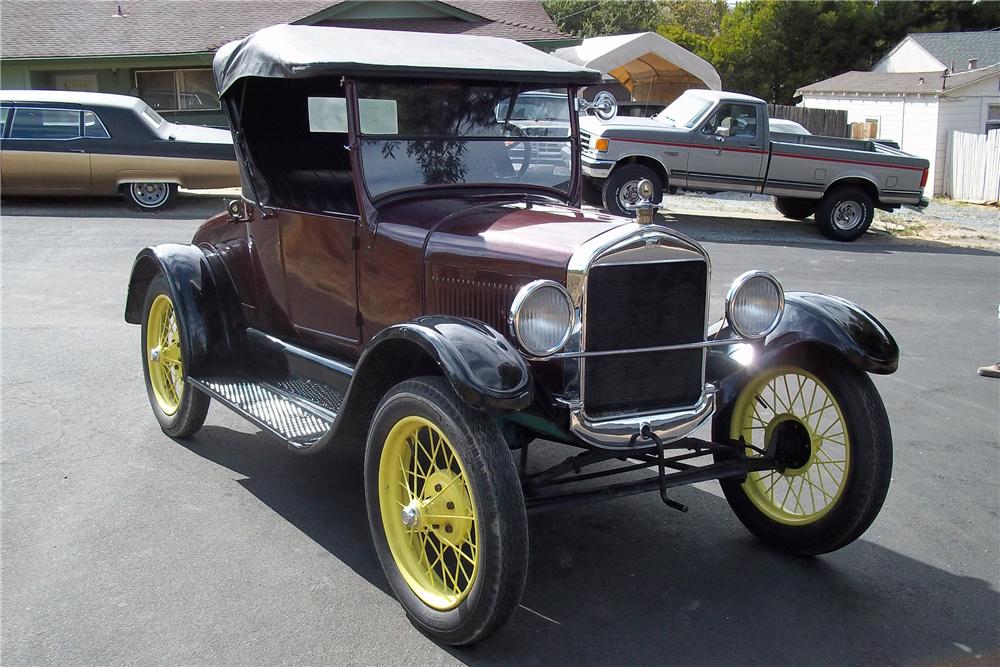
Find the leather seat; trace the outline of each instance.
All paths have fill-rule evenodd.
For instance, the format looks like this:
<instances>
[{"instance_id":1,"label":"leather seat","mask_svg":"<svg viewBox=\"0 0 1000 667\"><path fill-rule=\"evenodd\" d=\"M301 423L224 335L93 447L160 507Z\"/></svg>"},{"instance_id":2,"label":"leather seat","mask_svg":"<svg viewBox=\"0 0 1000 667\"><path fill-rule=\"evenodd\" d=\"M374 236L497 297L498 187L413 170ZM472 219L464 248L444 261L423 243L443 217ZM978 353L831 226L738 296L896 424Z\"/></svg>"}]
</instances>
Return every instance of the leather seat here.
<instances>
[{"instance_id":1,"label":"leather seat","mask_svg":"<svg viewBox=\"0 0 1000 667\"><path fill-rule=\"evenodd\" d=\"M333 212L357 214L358 210L354 189L354 182L349 170L335 170L301 169L271 174L272 192L278 194L275 198L279 206L310 212Z\"/></svg>"}]
</instances>

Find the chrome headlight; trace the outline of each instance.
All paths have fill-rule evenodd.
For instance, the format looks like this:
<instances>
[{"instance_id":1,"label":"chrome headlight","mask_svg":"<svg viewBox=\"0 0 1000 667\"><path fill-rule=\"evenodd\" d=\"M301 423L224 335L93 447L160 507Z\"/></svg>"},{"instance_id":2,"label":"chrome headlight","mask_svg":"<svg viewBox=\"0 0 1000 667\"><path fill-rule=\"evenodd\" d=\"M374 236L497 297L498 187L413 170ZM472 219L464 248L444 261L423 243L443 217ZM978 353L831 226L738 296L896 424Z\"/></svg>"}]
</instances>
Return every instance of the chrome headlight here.
<instances>
[{"instance_id":1,"label":"chrome headlight","mask_svg":"<svg viewBox=\"0 0 1000 667\"><path fill-rule=\"evenodd\" d=\"M783 289L775 277L765 271L748 271L735 279L726 297L726 317L736 333L745 338L761 338L772 332L776 327L783 313L784 301Z\"/></svg>"},{"instance_id":2,"label":"chrome headlight","mask_svg":"<svg viewBox=\"0 0 1000 667\"><path fill-rule=\"evenodd\" d=\"M558 283L547 280L536 280L523 287L516 295L512 303L508 320L512 336L521 348L531 356L542 357L558 352L566 343L570 335L574 319L574 311L570 297L565 288Z\"/></svg>"}]
</instances>

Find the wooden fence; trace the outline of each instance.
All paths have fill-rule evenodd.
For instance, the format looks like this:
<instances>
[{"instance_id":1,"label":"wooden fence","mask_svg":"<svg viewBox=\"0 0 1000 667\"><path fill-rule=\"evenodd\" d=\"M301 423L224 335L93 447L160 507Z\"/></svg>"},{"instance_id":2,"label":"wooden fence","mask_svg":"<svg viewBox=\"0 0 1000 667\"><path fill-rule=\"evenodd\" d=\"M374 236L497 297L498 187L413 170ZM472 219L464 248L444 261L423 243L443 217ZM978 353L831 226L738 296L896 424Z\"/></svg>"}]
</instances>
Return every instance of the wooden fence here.
<instances>
[{"instance_id":1,"label":"wooden fence","mask_svg":"<svg viewBox=\"0 0 1000 667\"><path fill-rule=\"evenodd\" d=\"M979 203L995 203L1000 201L1000 130L994 130L986 134L976 134L954 131L950 133L946 155L946 162L944 176L944 194L958 200Z\"/></svg>"},{"instance_id":2,"label":"wooden fence","mask_svg":"<svg viewBox=\"0 0 1000 667\"><path fill-rule=\"evenodd\" d=\"M768 104L769 117L790 120L798 123L815 135L834 137L848 137L847 110L835 110Z\"/></svg>"}]
</instances>

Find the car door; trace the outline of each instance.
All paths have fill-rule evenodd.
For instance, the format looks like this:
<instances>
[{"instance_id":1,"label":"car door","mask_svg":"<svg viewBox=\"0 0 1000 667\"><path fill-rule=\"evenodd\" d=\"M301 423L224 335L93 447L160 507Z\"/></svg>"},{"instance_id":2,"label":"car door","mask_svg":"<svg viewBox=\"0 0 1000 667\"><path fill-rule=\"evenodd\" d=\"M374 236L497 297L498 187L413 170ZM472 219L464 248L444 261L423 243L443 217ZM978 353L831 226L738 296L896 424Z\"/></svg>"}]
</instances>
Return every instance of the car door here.
<instances>
[{"instance_id":1,"label":"car door","mask_svg":"<svg viewBox=\"0 0 1000 667\"><path fill-rule=\"evenodd\" d=\"M2 141L2 187L9 192L32 193L87 192L91 187L91 175L90 160L83 137L82 111L75 109L14 106L7 122L6 135Z\"/></svg>"},{"instance_id":2,"label":"car door","mask_svg":"<svg viewBox=\"0 0 1000 667\"><path fill-rule=\"evenodd\" d=\"M285 283L290 319L298 339L308 346L333 352L353 350L360 342L360 322L358 316L356 260L359 216L331 212L317 213L284 209L278 209L278 217L285 271Z\"/></svg>"},{"instance_id":3,"label":"car door","mask_svg":"<svg viewBox=\"0 0 1000 667\"><path fill-rule=\"evenodd\" d=\"M701 187L712 190L759 191L762 183L761 173L766 154L763 144L764 129L759 105L746 103L722 102L694 134L688 165L688 187L693 188Z\"/></svg>"}]
</instances>

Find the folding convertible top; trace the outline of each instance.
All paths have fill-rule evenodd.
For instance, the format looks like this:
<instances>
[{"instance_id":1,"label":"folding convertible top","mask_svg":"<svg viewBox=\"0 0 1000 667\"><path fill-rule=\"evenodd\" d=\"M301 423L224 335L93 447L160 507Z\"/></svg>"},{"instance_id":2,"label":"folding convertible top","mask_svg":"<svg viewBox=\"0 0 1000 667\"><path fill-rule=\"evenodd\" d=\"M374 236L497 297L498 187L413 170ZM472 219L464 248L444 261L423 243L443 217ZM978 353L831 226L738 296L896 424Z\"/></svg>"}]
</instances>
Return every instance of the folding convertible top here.
<instances>
[{"instance_id":1,"label":"folding convertible top","mask_svg":"<svg viewBox=\"0 0 1000 667\"><path fill-rule=\"evenodd\" d=\"M214 60L214 75L221 96L238 80L249 77L282 78L303 78L319 76L377 76L430 77L582 85L599 83L602 77L599 72L576 65L513 40L491 37L291 25L276 25L256 32L241 40L228 43L219 49Z\"/></svg>"}]
</instances>

